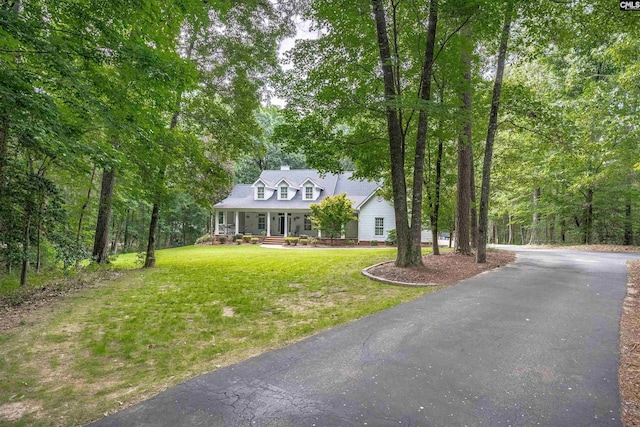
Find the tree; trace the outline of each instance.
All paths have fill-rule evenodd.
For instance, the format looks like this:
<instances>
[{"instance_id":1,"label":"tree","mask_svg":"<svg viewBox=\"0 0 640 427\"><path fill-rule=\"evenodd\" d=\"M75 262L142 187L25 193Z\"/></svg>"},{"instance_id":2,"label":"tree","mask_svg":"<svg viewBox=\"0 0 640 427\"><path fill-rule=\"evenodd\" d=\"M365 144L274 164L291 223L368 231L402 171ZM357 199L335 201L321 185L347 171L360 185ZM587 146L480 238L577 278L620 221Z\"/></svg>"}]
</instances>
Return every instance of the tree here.
<instances>
[{"instance_id":1,"label":"tree","mask_svg":"<svg viewBox=\"0 0 640 427\"><path fill-rule=\"evenodd\" d=\"M486 244L488 223L489 205L489 195L491 178L491 168L494 140L498 125L498 115L504 70L506 61L507 47L509 38L514 6L511 1L507 5L504 16L504 22L502 30L499 51L490 112L483 166L481 195L479 212L478 237L476 259L477 263L486 263Z\"/></svg>"},{"instance_id":2,"label":"tree","mask_svg":"<svg viewBox=\"0 0 640 427\"><path fill-rule=\"evenodd\" d=\"M319 203L309 205L312 213L310 218L314 228L321 231L326 236L330 236L332 245L334 238L344 235L348 223L355 219L354 211L352 206L353 202L347 198L345 193L333 196L326 197Z\"/></svg>"}]
</instances>

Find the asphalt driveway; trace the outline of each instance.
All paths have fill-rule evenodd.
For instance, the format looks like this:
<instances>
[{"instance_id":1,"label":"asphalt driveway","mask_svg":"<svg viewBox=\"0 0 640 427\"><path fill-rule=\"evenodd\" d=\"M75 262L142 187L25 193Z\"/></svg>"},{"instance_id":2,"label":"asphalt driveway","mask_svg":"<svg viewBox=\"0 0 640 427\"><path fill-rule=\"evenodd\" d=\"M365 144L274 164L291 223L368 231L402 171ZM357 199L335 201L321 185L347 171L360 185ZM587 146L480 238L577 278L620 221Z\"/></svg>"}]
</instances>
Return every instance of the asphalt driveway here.
<instances>
[{"instance_id":1,"label":"asphalt driveway","mask_svg":"<svg viewBox=\"0 0 640 427\"><path fill-rule=\"evenodd\" d=\"M144 402L93 423L97 426L357 426L532 425L565 426L620 425L620 401L617 382L619 321L626 280L626 260L640 258L640 254L621 254L550 250L519 250L518 260L509 266L481 275L422 298L317 335L293 345L193 379Z\"/></svg>"}]
</instances>

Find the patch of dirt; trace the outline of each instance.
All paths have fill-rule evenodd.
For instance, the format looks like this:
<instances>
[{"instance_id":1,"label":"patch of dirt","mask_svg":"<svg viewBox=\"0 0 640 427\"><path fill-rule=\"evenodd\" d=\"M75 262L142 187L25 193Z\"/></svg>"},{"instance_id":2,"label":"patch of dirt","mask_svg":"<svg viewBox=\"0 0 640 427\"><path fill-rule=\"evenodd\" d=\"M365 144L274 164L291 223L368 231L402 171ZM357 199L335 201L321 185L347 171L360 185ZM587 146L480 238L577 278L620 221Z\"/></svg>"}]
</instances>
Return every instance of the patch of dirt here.
<instances>
[{"instance_id":1,"label":"patch of dirt","mask_svg":"<svg viewBox=\"0 0 640 427\"><path fill-rule=\"evenodd\" d=\"M442 254L438 256L428 255L423 257L424 266L413 268L398 268L392 263L387 263L368 269L369 274L389 280L400 282L416 284L451 285L461 280L472 277L478 274L513 262L516 256L514 252L500 251L487 251L487 263L477 264L474 255L464 255L448 252Z\"/></svg>"},{"instance_id":2,"label":"patch of dirt","mask_svg":"<svg viewBox=\"0 0 640 427\"><path fill-rule=\"evenodd\" d=\"M75 278L55 280L50 282L45 285L36 287L28 286L17 290L9 294L0 296L0 332L6 331L15 327L41 312L43 308L48 307L70 295L84 289L90 288L106 282L114 280L124 272L118 271L105 271L82 273Z\"/></svg>"},{"instance_id":3,"label":"patch of dirt","mask_svg":"<svg viewBox=\"0 0 640 427\"><path fill-rule=\"evenodd\" d=\"M6 403L0 406L0 419L9 422L13 422L17 421L25 415L29 413L37 412L41 410L41 406L37 404L27 400L26 401L22 401Z\"/></svg>"},{"instance_id":4,"label":"patch of dirt","mask_svg":"<svg viewBox=\"0 0 640 427\"><path fill-rule=\"evenodd\" d=\"M640 427L640 299L637 294L640 287L640 260L627 263L628 269L627 296L624 301L620 325L620 340L619 385L622 404L622 421L624 427Z\"/></svg>"}]
</instances>

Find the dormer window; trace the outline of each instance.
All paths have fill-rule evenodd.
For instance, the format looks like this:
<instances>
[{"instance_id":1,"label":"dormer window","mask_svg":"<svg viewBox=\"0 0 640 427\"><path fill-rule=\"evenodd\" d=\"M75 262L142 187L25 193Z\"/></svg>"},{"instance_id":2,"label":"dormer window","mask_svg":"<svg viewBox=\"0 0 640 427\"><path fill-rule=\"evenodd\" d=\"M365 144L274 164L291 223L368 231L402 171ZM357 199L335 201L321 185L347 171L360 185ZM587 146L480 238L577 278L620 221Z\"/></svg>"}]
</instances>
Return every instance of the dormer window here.
<instances>
[{"instance_id":1,"label":"dormer window","mask_svg":"<svg viewBox=\"0 0 640 427\"><path fill-rule=\"evenodd\" d=\"M256 190L257 190L257 199L264 199L265 194L265 190L263 186L258 186Z\"/></svg>"},{"instance_id":2,"label":"dormer window","mask_svg":"<svg viewBox=\"0 0 640 427\"><path fill-rule=\"evenodd\" d=\"M314 191L313 186L309 185L308 185L306 186L305 187L305 200L312 200L313 198L313 193Z\"/></svg>"},{"instance_id":3,"label":"dormer window","mask_svg":"<svg viewBox=\"0 0 640 427\"><path fill-rule=\"evenodd\" d=\"M281 186L280 188L279 195L279 199L282 200L287 200L288 198L288 187L286 186Z\"/></svg>"}]
</instances>

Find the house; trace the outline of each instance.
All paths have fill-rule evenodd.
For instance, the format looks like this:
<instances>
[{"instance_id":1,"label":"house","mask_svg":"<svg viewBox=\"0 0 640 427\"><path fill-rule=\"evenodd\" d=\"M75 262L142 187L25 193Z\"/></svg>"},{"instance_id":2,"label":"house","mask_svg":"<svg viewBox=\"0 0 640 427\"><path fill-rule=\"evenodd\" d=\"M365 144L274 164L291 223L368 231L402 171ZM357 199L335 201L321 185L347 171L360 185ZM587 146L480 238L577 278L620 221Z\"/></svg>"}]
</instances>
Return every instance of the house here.
<instances>
[{"instance_id":1,"label":"house","mask_svg":"<svg viewBox=\"0 0 640 427\"><path fill-rule=\"evenodd\" d=\"M279 170L265 170L252 185L244 184L236 185L229 196L215 206L215 235L244 234L275 236L298 236L302 234L314 237L322 237L321 232L312 228L310 204L318 203L325 197L345 193L353 203L356 219L347 225L344 238L360 241L385 241L390 230L395 228L395 218L393 205L379 194L380 184L375 182L354 179L351 172L321 176L316 170L292 170L286 165Z\"/></svg>"}]
</instances>

